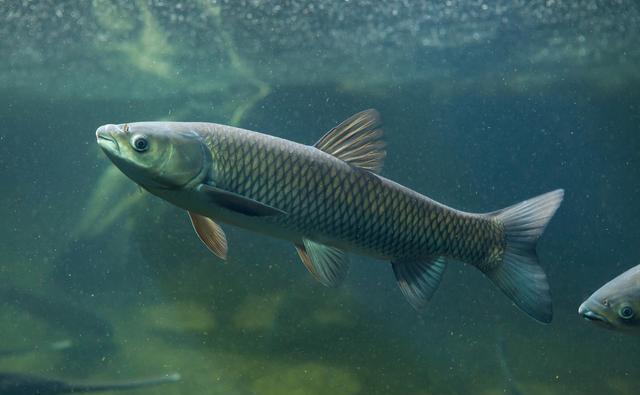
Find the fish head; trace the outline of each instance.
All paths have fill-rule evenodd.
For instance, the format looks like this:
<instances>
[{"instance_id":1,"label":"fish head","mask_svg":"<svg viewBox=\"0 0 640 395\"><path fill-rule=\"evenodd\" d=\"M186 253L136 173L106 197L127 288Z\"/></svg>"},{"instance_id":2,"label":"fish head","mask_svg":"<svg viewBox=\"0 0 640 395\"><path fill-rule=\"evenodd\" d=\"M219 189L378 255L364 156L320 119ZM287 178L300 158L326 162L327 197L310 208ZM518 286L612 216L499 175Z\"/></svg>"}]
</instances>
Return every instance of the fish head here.
<instances>
[{"instance_id":1,"label":"fish head","mask_svg":"<svg viewBox=\"0 0 640 395\"><path fill-rule=\"evenodd\" d=\"M162 189L175 189L192 187L201 183L208 175L211 162L211 155L200 135L184 124L167 122L142 122L118 125L110 124L101 126L96 132L97 142L108 157L124 174L147 190Z\"/></svg>"},{"instance_id":2,"label":"fish head","mask_svg":"<svg viewBox=\"0 0 640 395\"><path fill-rule=\"evenodd\" d=\"M615 278L600 288L581 304L578 310L579 315L588 320L608 329L629 332L634 332L640 335L640 266L637 266Z\"/></svg>"}]
</instances>

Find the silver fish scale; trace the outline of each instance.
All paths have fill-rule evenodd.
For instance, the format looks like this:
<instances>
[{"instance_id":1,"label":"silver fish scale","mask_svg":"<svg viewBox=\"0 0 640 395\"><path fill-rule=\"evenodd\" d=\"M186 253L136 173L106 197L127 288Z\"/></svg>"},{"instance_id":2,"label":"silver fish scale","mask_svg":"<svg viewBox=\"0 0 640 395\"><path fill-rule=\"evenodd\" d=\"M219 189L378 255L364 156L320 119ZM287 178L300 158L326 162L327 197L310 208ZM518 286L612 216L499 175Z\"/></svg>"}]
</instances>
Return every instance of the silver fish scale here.
<instances>
[{"instance_id":1,"label":"silver fish scale","mask_svg":"<svg viewBox=\"0 0 640 395\"><path fill-rule=\"evenodd\" d=\"M365 170L355 168L314 148L265 135L225 126L218 126L206 139L214 160L213 170L216 186L288 212L286 216L265 217L265 221L273 222L304 237L317 240L339 240L340 244L353 246L376 255L399 259L417 259L435 256L448 256L487 268L500 261L505 244L502 224L490 217L460 212L449 208Z\"/></svg>"}]
</instances>

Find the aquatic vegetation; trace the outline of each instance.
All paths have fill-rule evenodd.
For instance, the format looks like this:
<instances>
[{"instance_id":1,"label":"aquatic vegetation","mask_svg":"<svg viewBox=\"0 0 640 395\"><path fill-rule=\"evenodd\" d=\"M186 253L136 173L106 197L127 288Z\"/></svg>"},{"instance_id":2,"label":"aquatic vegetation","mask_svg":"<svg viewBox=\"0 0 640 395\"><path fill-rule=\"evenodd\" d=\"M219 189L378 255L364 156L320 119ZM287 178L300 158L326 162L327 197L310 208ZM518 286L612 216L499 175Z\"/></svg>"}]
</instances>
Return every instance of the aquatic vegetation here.
<instances>
[{"instance_id":1,"label":"aquatic vegetation","mask_svg":"<svg viewBox=\"0 0 640 395\"><path fill-rule=\"evenodd\" d=\"M255 381L252 386L254 392L269 395L275 395L285 393L295 395L317 395L334 393L338 393L348 395L360 393L361 385L355 376L350 372L329 366L324 366L318 363L307 363L305 364L298 364L289 366L285 365L275 364L265 371L262 376Z\"/></svg>"},{"instance_id":2,"label":"aquatic vegetation","mask_svg":"<svg viewBox=\"0 0 640 395\"><path fill-rule=\"evenodd\" d=\"M333 308L329 308L325 307L314 311L311 311L308 318L309 324L314 325L327 326L331 326L335 325L345 327L353 326L354 323L351 317L345 312L341 309Z\"/></svg>"},{"instance_id":3,"label":"aquatic vegetation","mask_svg":"<svg viewBox=\"0 0 640 395\"><path fill-rule=\"evenodd\" d=\"M244 303L240 304L233 315L232 320L234 324L238 329L251 331L256 330L269 330L274 328L275 324L283 297L282 292L274 294L266 295L248 295Z\"/></svg>"},{"instance_id":4,"label":"aquatic vegetation","mask_svg":"<svg viewBox=\"0 0 640 395\"><path fill-rule=\"evenodd\" d=\"M78 220L77 224L71 235L75 238L87 238L99 236L115 224L121 228L123 218L127 216L127 210L132 210L137 205L141 203L147 196L129 185L126 181L122 174L110 168L105 168L103 173L98 177L92 191L88 196L87 201L83 204L86 208ZM108 191L111 193L104 193Z\"/></svg>"},{"instance_id":5,"label":"aquatic vegetation","mask_svg":"<svg viewBox=\"0 0 640 395\"><path fill-rule=\"evenodd\" d=\"M156 305L148 306L141 312L142 318L151 328L164 331L181 332L204 332L211 333L215 331L217 325L213 311L207 306L200 305L193 302L174 302L172 303L165 303Z\"/></svg>"},{"instance_id":6,"label":"aquatic vegetation","mask_svg":"<svg viewBox=\"0 0 640 395\"><path fill-rule=\"evenodd\" d=\"M271 87L257 76L255 72L240 55L233 39L225 27L222 20L220 7L214 3L203 0L197 2L202 6L206 14L210 16L225 50L229 65L243 80L255 86L257 90L253 95L243 98L241 102L233 112L228 124L236 126L240 124L247 112L251 110L256 104L270 93Z\"/></svg>"},{"instance_id":7,"label":"aquatic vegetation","mask_svg":"<svg viewBox=\"0 0 640 395\"><path fill-rule=\"evenodd\" d=\"M136 1L141 14L141 27L137 39L115 44L111 51L105 47L105 43L99 43L101 51L106 51L109 56L113 56L118 59L123 59L129 62L136 68L145 73L149 73L166 80L175 75L174 64L172 60L175 51L164 35L164 33L145 1ZM108 28L113 25L120 26L119 22L110 21L102 24L102 28Z\"/></svg>"}]
</instances>

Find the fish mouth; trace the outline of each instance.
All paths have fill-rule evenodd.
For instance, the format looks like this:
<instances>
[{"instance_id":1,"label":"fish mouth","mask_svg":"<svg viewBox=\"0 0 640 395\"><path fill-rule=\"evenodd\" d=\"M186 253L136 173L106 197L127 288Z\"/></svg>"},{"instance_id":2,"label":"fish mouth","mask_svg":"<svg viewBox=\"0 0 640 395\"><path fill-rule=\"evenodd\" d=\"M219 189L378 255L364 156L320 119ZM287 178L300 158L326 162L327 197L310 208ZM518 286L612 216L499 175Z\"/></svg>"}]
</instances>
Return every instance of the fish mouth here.
<instances>
[{"instance_id":1,"label":"fish mouth","mask_svg":"<svg viewBox=\"0 0 640 395\"><path fill-rule=\"evenodd\" d=\"M593 311L587 307L583 305L581 305L578 311L578 314L587 320L606 325L610 324L607 318Z\"/></svg>"},{"instance_id":2,"label":"fish mouth","mask_svg":"<svg viewBox=\"0 0 640 395\"><path fill-rule=\"evenodd\" d=\"M604 317L598 314L591 311L587 311L583 313L582 312L582 317L587 320L592 321L596 321L605 322L603 323L609 322Z\"/></svg>"},{"instance_id":3,"label":"fish mouth","mask_svg":"<svg viewBox=\"0 0 640 395\"><path fill-rule=\"evenodd\" d=\"M119 153L120 151L118 142L112 137L111 132L112 127L115 127L115 125L104 125L97 129L96 134L96 139L99 146L104 150L108 152Z\"/></svg>"}]
</instances>

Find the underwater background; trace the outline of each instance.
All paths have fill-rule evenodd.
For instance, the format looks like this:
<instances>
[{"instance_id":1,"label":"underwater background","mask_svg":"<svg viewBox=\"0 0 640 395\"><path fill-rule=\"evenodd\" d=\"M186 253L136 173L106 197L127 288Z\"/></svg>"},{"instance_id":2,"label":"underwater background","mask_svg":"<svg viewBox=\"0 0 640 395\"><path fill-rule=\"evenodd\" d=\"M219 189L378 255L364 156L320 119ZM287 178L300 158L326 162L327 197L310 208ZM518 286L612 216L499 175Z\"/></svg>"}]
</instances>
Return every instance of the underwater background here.
<instances>
[{"instance_id":1,"label":"underwater background","mask_svg":"<svg viewBox=\"0 0 640 395\"><path fill-rule=\"evenodd\" d=\"M141 394L312 394L637 394L640 389L640 343L633 337L599 328L577 316L578 305L599 286L640 261L640 239L640 4L633 0L449 1L258 1L0 1L0 350L37 347L38 351L0 357L0 372L21 372L71 380L100 382L180 372L181 382L134 392ZM427 310L418 313L404 300L388 263L355 256L346 283L338 289L326 289L308 274L291 244L224 225L229 241L229 259L224 264L199 242L185 212L141 190L114 167L96 145L94 131L101 124L157 120L202 121L230 124L311 145L350 114L375 107L383 117L388 156L382 175L446 204L466 211L489 212L556 188L566 189L565 200L537 247L550 281L554 304L554 322L541 326L518 309L475 268L452 263ZM72 347L56 353L41 345L68 339Z\"/></svg>"}]
</instances>

